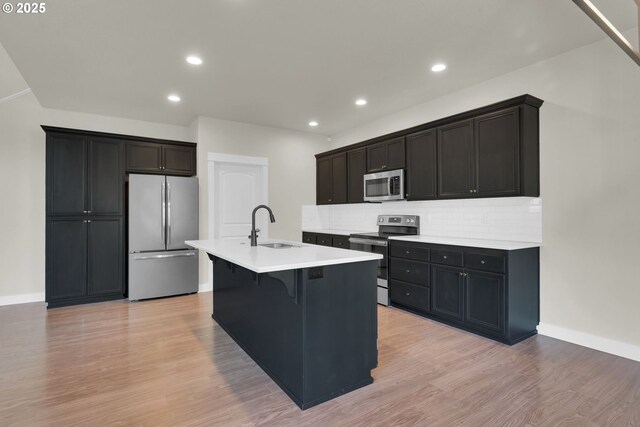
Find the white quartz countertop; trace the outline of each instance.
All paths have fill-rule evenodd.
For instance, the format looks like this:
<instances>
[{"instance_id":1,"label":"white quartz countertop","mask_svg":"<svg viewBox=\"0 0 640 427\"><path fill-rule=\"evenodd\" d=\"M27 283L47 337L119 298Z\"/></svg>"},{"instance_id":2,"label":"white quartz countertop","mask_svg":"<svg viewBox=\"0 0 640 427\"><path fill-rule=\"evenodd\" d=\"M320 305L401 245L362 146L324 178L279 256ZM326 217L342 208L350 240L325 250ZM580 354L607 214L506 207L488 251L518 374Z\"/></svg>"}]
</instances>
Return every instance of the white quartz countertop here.
<instances>
[{"instance_id":1,"label":"white quartz countertop","mask_svg":"<svg viewBox=\"0 0 640 427\"><path fill-rule=\"evenodd\" d=\"M540 247L541 243L531 242L507 241L483 239L476 239L451 237L420 235L414 236L394 236L389 238L392 240L438 244L460 246L483 248L503 250L516 250L536 247Z\"/></svg>"},{"instance_id":2,"label":"white quartz countertop","mask_svg":"<svg viewBox=\"0 0 640 427\"><path fill-rule=\"evenodd\" d=\"M259 273L341 264L376 260L381 259L382 255L358 251L279 240L270 240L262 241L258 240L258 244L278 242L298 246L293 248L275 249L261 246L251 247L248 239L226 239L224 240L208 240L186 241L186 244L243 267Z\"/></svg>"},{"instance_id":3,"label":"white quartz countertop","mask_svg":"<svg viewBox=\"0 0 640 427\"><path fill-rule=\"evenodd\" d=\"M322 234L328 234L337 235L348 236L351 234L366 233L366 231L341 230L333 229L303 229L302 231L304 232Z\"/></svg>"}]
</instances>

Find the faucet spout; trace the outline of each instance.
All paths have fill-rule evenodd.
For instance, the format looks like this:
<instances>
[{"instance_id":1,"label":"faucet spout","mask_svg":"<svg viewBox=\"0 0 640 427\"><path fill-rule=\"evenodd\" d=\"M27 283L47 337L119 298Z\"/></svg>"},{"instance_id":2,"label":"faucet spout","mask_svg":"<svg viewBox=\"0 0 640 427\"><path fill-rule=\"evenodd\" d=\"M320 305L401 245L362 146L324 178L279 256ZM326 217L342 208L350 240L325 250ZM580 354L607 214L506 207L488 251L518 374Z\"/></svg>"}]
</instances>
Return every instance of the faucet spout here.
<instances>
[{"instance_id":1,"label":"faucet spout","mask_svg":"<svg viewBox=\"0 0 640 427\"><path fill-rule=\"evenodd\" d=\"M260 209L265 209L268 211L270 218L270 222L272 223L276 222L275 217L272 211L268 206L264 205L259 205L252 211L252 225L251 234L249 237L251 240L251 246L257 246L257 233L255 223L256 212Z\"/></svg>"}]
</instances>

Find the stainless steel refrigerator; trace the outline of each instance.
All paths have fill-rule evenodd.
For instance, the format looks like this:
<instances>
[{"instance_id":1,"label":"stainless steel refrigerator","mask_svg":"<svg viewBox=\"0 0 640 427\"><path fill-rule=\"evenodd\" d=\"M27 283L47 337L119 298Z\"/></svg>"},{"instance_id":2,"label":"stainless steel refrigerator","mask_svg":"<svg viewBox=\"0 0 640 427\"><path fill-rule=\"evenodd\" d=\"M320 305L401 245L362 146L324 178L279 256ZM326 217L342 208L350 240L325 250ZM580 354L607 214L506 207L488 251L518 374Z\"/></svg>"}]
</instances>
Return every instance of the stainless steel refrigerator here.
<instances>
[{"instance_id":1,"label":"stainless steel refrigerator","mask_svg":"<svg viewBox=\"0 0 640 427\"><path fill-rule=\"evenodd\" d=\"M198 252L185 244L185 240L198 240L198 182L196 177L182 177L129 174L129 226L128 295L129 301L198 292Z\"/></svg>"}]
</instances>

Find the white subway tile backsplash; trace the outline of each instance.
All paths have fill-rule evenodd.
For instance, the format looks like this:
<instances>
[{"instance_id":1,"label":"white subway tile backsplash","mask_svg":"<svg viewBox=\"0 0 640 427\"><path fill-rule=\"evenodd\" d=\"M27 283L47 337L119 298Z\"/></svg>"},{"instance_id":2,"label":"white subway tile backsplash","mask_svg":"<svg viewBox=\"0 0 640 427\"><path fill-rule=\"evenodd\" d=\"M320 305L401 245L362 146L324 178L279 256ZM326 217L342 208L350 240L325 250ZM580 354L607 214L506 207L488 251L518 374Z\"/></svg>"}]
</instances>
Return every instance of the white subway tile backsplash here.
<instances>
[{"instance_id":1,"label":"white subway tile backsplash","mask_svg":"<svg viewBox=\"0 0 640 427\"><path fill-rule=\"evenodd\" d=\"M542 203L540 198L516 197L514 198L497 198L429 201L374 203L317 206L307 205L302 207L302 229L324 229L366 231L377 231L376 220L379 214L420 215L421 234L426 235L534 242L541 243L541 225Z\"/></svg>"}]
</instances>

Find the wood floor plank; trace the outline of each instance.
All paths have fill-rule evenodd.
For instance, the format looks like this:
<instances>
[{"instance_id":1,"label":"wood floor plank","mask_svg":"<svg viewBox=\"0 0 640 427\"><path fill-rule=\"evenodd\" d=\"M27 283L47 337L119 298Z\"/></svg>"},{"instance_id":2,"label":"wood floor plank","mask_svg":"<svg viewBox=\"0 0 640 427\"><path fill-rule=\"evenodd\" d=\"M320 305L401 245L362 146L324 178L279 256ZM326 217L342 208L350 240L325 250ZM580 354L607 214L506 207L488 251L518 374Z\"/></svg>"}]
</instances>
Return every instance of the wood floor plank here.
<instances>
[{"instance_id":1,"label":"wood floor plank","mask_svg":"<svg viewBox=\"0 0 640 427\"><path fill-rule=\"evenodd\" d=\"M374 383L302 412L211 318L211 292L202 294L132 303L119 301L47 310L42 303L0 307L0 426L324 426L522 426L574 425L579 426L640 426L640 363L538 335L511 347L393 308L379 307L379 367L373 371Z\"/></svg>"}]
</instances>

